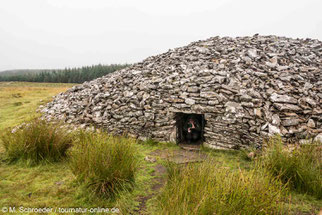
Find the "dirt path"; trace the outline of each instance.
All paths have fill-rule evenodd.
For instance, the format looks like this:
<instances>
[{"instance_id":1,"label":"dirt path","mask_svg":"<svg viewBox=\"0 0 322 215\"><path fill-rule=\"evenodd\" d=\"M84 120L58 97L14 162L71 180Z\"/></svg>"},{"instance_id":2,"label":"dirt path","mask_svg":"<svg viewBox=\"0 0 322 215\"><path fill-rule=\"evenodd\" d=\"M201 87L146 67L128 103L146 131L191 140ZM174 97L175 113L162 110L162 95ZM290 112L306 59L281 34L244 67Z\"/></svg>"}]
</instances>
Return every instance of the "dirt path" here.
<instances>
[{"instance_id":1,"label":"dirt path","mask_svg":"<svg viewBox=\"0 0 322 215\"><path fill-rule=\"evenodd\" d=\"M182 149L159 149L154 151L148 156L148 160L168 160L180 164L188 163L193 162L199 162L203 161L206 157L204 153L197 151L189 151ZM154 166L153 178L151 184L151 190L152 192L148 195L139 197L138 201L140 202L139 207L138 213L143 215L148 214L146 210L146 205L147 201L157 195L161 188L165 185L166 181L166 168L162 164L158 163L158 164Z\"/></svg>"},{"instance_id":2,"label":"dirt path","mask_svg":"<svg viewBox=\"0 0 322 215\"><path fill-rule=\"evenodd\" d=\"M144 214L148 214L146 210L146 205L147 201L155 196L164 185L166 181L166 169L163 165L159 164L157 164L154 168L155 171L153 173L154 178L152 179L151 188L152 193L146 196L141 196L139 199L140 204L139 207L138 213L144 215Z\"/></svg>"},{"instance_id":3,"label":"dirt path","mask_svg":"<svg viewBox=\"0 0 322 215\"><path fill-rule=\"evenodd\" d=\"M200 162L204 160L207 156L205 153L198 151L190 151L182 149L174 149L176 150L170 149L164 149L162 150L156 150L151 153L151 156L156 158L157 159L168 160L174 162L178 164L188 163L195 162Z\"/></svg>"}]
</instances>

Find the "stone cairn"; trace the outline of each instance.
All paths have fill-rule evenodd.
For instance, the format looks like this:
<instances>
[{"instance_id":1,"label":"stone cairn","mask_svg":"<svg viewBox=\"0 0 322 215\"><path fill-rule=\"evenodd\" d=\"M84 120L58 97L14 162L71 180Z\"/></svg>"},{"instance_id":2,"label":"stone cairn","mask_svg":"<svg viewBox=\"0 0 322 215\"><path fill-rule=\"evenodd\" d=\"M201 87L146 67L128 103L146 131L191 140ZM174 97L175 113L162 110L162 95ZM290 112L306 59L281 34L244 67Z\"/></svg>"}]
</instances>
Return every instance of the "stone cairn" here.
<instances>
[{"instance_id":1,"label":"stone cairn","mask_svg":"<svg viewBox=\"0 0 322 215\"><path fill-rule=\"evenodd\" d=\"M215 37L205 40L194 42L187 46L174 49L162 54L150 57L141 62L121 70L89 82L73 87L66 92L58 95L42 110L44 118L49 120L58 119L79 127L85 127L93 125L100 127L117 134L126 133L141 139L150 138L161 141L176 141L176 113L193 113L204 114L205 123L204 134L205 139L204 144L213 148L220 148L233 149L261 143L263 139L274 134L280 134L285 140L293 142L311 138L322 139L322 61L321 57L322 49L322 41L310 39L293 39L284 37L255 35L251 37Z\"/></svg>"}]
</instances>

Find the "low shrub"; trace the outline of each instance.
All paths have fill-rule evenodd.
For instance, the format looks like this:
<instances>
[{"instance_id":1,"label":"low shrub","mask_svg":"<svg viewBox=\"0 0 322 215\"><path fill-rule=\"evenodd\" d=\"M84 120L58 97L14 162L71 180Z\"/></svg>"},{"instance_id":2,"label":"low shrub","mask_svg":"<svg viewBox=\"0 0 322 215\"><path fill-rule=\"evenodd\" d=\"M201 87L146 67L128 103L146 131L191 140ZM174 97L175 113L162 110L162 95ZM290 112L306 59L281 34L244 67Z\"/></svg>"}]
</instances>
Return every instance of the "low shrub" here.
<instances>
[{"instance_id":1,"label":"low shrub","mask_svg":"<svg viewBox=\"0 0 322 215\"><path fill-rule=\"evenodd\" d=\"M284 185L277 179L273 177L267 172L263 170L259 171L232 171L226 168L221 167L214 161L209 159L200 164L189 164L185 166L179 166L169 162L167 166L168 172L168 179L167 183L158 197L158 206L161 214L253 214L277 214L282 212L282 206L283 194L286 189Z\"/></svg>"},{"instance_id":2,"label":"low shrub","mask_svg":"<svg viewBox=\"0 0 322 215\"><path fill-rule=\"evenodd\" d=\"M70 152L70 168L80 182L84 184L88 189L98 196L108 198L112 198L122 190L130 190L133 186L135 179L135 175L138 169L138 162L136 145L134 139L126 138L127 137L112 136L105 133L80 132L79 137L75 143L74 146Z\"/></svg>"},{"instance_id":3,"label":"low shrub","mask_svg":"<svg viewBox=\"0 0 322 215\"><path fill-rule=\"evenodd\" d=\"M20 106L24 104L21 102L16 102L12 104L14 105L12 106Z\"/></svg>"},{"instance_id":4,"label":"low shrub","mask_svg":"<svg viewBox=\"0 0 322 215\"><path fill-rule=\"evenodd\" d=\"M21 128L17 128L13 130L7 129L0 137L5 150L5 154L6 158L9 162L15 162L19 160L27 161L27 165L33 165L38 164L43 161L48 162L55 162L60 160L66 156L66 151L71 145L73 141L73 135L62 128L60 124L49 123L45 120L36 119L24 124Z\"/></svg>"},{"instance_id":5,"label":"low shrub","mask_svg":"<svg viewBox=\"0 0 322 215\"><path fill-rule=\"evenodd\" d=\"M308 145L302 145L297 147L292 151L288 150L283 144L281 138L275 137L270 140L267 147L264 151L262 155L259 160L260 164L264 166L268 170L275 175L279 175L284 183L289 183L290 187L294 190L303 193L307 193L317 197L318 199L322 199L322 159L321 161L322 153L322 145L317 143Z\"/></svg>"}]
</instances>

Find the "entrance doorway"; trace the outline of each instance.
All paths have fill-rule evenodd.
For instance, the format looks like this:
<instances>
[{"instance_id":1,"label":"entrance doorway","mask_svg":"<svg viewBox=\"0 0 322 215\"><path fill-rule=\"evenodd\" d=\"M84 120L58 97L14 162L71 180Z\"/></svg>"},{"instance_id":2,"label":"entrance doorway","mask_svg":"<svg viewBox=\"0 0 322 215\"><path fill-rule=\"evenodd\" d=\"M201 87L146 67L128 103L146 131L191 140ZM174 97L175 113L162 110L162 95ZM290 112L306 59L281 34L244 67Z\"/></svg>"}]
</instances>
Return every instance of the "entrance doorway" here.
<instances>
[{"instance_id":1,"label":"entrance doorway","mask_svg":"<svg viewBox=\"0 0 322 215\"><path fill-rule=\"evenodd\" d=\"M204 140L204 131L205 121L204 116L203 114L185 113L176 113L176 118L177 140L177 144L192 144L197 145L201 144Z\"/></svg>"}]
</instances>

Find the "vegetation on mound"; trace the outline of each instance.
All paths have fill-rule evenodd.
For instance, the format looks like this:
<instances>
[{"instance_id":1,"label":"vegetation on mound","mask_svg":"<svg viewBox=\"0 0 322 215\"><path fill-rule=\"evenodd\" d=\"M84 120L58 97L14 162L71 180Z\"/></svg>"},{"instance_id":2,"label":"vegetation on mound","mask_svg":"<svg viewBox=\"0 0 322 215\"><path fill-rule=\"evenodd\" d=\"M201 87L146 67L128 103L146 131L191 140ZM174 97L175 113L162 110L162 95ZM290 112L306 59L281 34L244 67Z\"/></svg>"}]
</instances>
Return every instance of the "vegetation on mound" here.
<instances>
[{"instance_id":1,"label":"vegetation on mound","mask_svg":"<svg viewBox=\"0 0 322 215\"><path fill-rule=\"evenodd\" d=\"M298 192L310 194L317 197L318 199L322 199L322 164L321 160L322 152L322 145L317 143L305 145L298 146L292 151L286 150L280 137L276 137L271 139L268 143L268 147L265 148L262 155L259 160L259 163L263 166L269 171L276 176L280 176L282 181L289 184L292 189Z\"/></svg>"},{"instance_id":2,"label":"vegetation on mound","mask_svg":"<svg viewBox=\"0 0 322 215\"><path fill-rule=\"evenodd\" d=\"M79 134L74 146L70 152L70 166L72 171L76 176L80 182L85 183L87 186L93 193L106 198L114 197L120 190L130 190L135 182L135 176L138 170L138 153L135 140L130 138L109 135L105 133L81 132Z\"/></svg>"},{"instance_id":3,"label":"vegetation on mound","mask_svg":"<svg viewBox=\"0 0 322 215\"><path fill-rule=\"evenodd\" d=\"M20 160L24 160L29 165L34 165L44 161L47 162L55 162L59 161L65 157L67 150L71 145L73 141L73 135L62 128L60 124L49 123L45 120L35 119L25 124L19 129L7 129L0 137L2 141L5 151L6 159L10 162L15 162Z\"/></svg>"}]
</instances>

